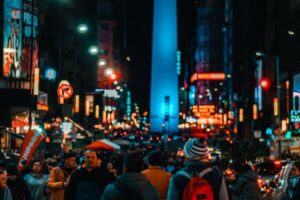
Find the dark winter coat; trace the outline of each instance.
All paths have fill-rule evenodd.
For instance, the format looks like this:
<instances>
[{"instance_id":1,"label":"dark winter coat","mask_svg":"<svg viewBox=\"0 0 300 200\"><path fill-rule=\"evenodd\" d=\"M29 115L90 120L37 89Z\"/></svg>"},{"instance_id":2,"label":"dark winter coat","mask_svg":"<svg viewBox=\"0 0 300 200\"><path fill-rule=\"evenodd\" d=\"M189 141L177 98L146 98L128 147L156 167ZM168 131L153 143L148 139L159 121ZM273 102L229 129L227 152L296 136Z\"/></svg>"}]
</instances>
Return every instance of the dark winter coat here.
<instances>
[{"instance_id":1,"label":"dark winter coat","mask_svg":"<svg viewBox=\"0 0 300 200\"><path fill-rule=\"evenodd\" d=\"M211 185L214 193L214 199L217 200L228 200L228 195L224 179L217 171L213 170L212 170L203 176ZM183 199L183 195L185 187L189 181L190 179L186 176L184 176L180 171L171 177L171 178L168 191L167 200L179 200ZM192 176L196 176L202 171L209 167L208 165L204 163L199 160L191 160L186 162L185 161L184 167L182 170Z\"/></svg>"},{"instance_id":2,"label":"dark winter coat","mask_svg":"<svg viewBox=\"0 0 300 200\"><path fill-rule=\"evenodd\" d=\"M72 174L69 184L65 192L65 200L99 200L101 197L105 187L110 183L114 181L114 177L109 174L107 170L102 169L98 167L97 167L90 171L90 172L85 169L87 168L82 168Z\"/></svg>"},{"instance_id":3,"label":"dark winter coat","mask_svg":"<svg viewBox=\"0 0 300 200\"><path fill-rule=\"evenodd\" d=\"M258 176L257 174L250 170L237 176L237 181L235 185L231 185L230 188L233 191L235 198L233 199L238 200L261 200L262 198L259 187L257 182Z\"/></svg>"},{"instance_id":4,"label":"dark winter coat","mask_svg":"<svg viewBox=\"0 0 300 200\"><path fill-rule=\"evenodd\" d=\"M102 197L102 200L132 200L136 199L141 200L160 200L159 195L154 186L150 184L151 183L147 180L146 176L140 173L126 173L117 178L116 182L108 185L105 189L104 193Z\"/></svg>"},{"instance_id":5,"label":"dark winter coat","mask_svg":"<svg viewBox=\"0 0 300 200\"><path fill-rule=\"evenodd\" d=\"M21 176L19 175L11 175L7 177L7 184L10 189L13 199L14 200L29 200L31 199L29 190L25 182Z\"/></svg>"}]
</instances>

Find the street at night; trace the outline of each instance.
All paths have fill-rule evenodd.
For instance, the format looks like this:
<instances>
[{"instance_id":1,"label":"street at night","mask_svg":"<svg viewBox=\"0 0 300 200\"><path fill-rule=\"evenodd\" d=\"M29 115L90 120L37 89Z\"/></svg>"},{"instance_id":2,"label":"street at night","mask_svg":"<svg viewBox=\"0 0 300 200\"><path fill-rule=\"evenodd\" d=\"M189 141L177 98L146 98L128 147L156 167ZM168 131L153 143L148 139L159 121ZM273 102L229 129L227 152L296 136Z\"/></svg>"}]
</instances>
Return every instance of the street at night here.
<instances>
[{"instance_id":1,"label":"street at night","mask_svg":"<svg viewBox=\"0 0 300 200\"><path fill-rule=\"evenodd\" d=\"M300 200L300 22L300 0L225 0L221 1L207 0L1 0L0 5L0 37L2 69L0 75L0 200Z\"/></svg>"}]
</instances>

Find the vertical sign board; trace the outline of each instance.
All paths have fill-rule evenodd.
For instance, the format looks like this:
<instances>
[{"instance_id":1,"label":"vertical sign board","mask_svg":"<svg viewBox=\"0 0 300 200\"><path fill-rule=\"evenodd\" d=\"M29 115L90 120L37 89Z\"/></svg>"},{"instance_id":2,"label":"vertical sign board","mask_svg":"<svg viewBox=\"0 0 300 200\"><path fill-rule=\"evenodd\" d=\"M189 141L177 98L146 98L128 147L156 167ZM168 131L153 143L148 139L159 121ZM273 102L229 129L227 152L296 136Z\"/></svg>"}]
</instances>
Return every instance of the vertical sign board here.
<instances>
[{"instance_id":1,"label":"vertical sign board","mask_svg":"<svg viewBox=\"0 0 300 200\"><path fill-rule=\"evenodd\" d=\"M23 70L21 66L22 46L22 11L21 13L22 7L22 0L4 0L4 6L3 31L3 60L2 75L5 77L17 78L21 78L26 76L26 71Z\"/></svg>"},{"instance_id":2,"label":"vertical sign board","mask_svg":"<svg viewBox=\"0 0 300 200\"><path fill-rule=\"evenodd\" d=\"M30 71L31 68L31 74L33 74L35 68L38 67L38 45L37 41L38 29L38 19L37 15L38 13L37 4L38 0L27 0L23 0L23 34L22 65L22 69L27 72L27 77L29 77ZM31 47L33 48L32 53L33 51L33 55L31 55ZM30 65L30 64L32 58L32 69ZM33 1L34 5L33 9L32 7L32 1Z\"/></svg>"},{"instance_id":3,"label":"vertical sign board","mask_svg":"<svg viewBox=\"0 0 300 200\"><path fill-rule=\"evenodd\" d=\"M165 96L165 104L164 111L165 109L164 120L165 122L169 122L170 114L170 96L166 95L168 96Z\"/></svg>"}]
</instances>

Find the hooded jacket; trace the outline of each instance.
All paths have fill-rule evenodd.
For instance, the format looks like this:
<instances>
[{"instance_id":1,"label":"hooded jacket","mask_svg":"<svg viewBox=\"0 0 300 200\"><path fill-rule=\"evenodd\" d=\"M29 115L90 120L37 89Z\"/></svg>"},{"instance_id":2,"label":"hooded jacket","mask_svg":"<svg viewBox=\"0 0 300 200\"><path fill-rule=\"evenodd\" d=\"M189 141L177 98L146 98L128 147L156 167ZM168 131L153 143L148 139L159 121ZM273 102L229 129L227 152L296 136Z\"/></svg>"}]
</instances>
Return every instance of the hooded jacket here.
<instances>
[{"instance_id":1,"label":"hooded jacket","mask_svg":"<svg viewBox=\"0 0 300 200\"><path fill-rule=\"evenodd\" d=\"M104 193L102 197L102 200L121 200L119 199L128 200L138 199L141 200L160 200L159 195L156 189L150 183L147 179L146 176L140 173L126 173L117 178L117 179L115 183L110 184L105 188Z\"/></svg>"},{"instance_id":2,"label":"hooded jacket","mask_svg":"<svg viewBox=\"0 0 300 200\"><path fill-rule=\"evenodd\" d=\"M228 195L224 179L217 171L213 170L202 176L211 184L214 194L214 200L228 200ZM168 191L167 200L179 200L183 199L183 195L186 184L188 183L190 179L188 177L184 176L182 172L180 171L171 177L171 178ZM199 160L190 160L186 162L185 162L183 170L185 174L186 173L190 174L191 176L195 176L197 175L202 171L209 167L208 165L203 162Z\"/></svg>"},{"instance_id":3,"label":"hooded jacket","mask_svg":"<svg viewBox=\"0 0 300 200\"><path fill-rule=\"evenodd\" d=\"M258 176L257 174L250 170L237 176L237 181L235 185L231 185L230 188L234 193L235 197L234 199L237 200L261 200L262 198L259 187L257 182Z\"/></svg>"}]
</instances>

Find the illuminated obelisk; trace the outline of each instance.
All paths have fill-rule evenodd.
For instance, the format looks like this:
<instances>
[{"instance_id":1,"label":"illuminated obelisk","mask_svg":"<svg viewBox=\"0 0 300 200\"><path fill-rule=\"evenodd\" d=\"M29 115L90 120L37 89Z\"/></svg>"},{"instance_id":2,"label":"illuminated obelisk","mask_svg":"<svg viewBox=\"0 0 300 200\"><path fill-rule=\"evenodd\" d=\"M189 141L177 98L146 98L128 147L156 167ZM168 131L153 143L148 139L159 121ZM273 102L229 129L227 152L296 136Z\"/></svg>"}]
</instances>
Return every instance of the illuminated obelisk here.
<instances>
[{"instance_id":1,"label":"illuminated obelisk","mask_svg":"<svg viewBox=\"0 0 300 200\"><path fill-rule=\"evenodd\" d=\"M176 0L154 0L153 32L152 49L152 62L150 108L150 132L164 132L171 133L178 132L178 109L179 105L178 98L178 78L176 66L177 36L177 11Z\"/></svg>"}]
</instances>

